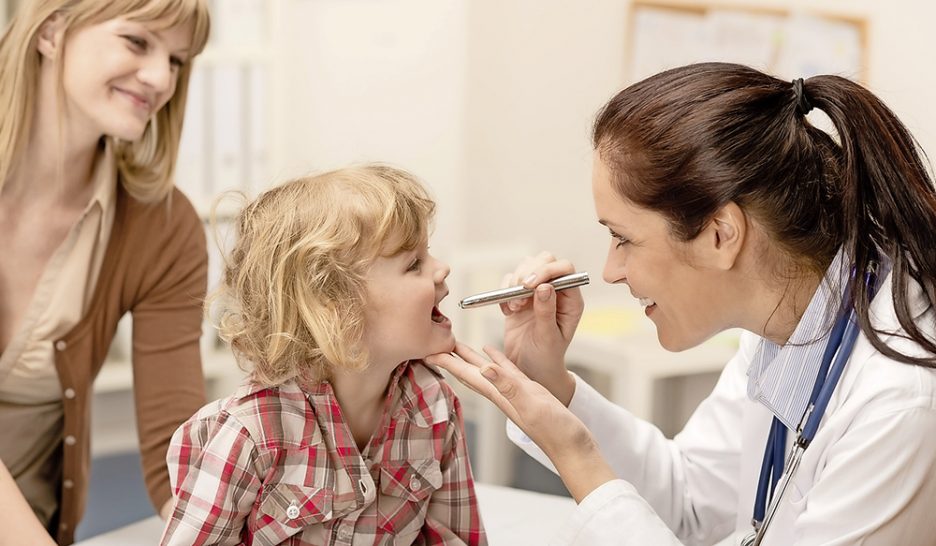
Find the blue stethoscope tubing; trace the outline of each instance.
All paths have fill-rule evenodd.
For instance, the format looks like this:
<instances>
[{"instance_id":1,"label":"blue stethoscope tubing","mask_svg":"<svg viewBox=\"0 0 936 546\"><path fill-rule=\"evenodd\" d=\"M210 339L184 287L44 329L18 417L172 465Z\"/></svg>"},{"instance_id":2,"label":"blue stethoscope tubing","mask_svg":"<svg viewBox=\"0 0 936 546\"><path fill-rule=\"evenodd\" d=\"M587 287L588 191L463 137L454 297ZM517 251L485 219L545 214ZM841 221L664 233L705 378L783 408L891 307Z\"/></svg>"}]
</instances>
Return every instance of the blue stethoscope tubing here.
<instances>
[{"instance_id":1,"label":"blue stethoscope tubing","mask_svg":"<svg viewBox=\"0 0 936 546\"><path fill-rule=\"evenodd\" d=\"M834 325L824 352L807 409L798 431L798 435L788 459L784 462L787 428L777 417L773 418L768 436L755 499L753 519L754 532L741 541L742 546L759 546L787 488L800 463L803 454L815 436L830 400L852 352L860 331L855 311L849 298L850 290L846 289L846 303L841 308L846 310ZM876 288L876 265L873 261L864 277L870 299Z\"/></svg>"}]
</instances>

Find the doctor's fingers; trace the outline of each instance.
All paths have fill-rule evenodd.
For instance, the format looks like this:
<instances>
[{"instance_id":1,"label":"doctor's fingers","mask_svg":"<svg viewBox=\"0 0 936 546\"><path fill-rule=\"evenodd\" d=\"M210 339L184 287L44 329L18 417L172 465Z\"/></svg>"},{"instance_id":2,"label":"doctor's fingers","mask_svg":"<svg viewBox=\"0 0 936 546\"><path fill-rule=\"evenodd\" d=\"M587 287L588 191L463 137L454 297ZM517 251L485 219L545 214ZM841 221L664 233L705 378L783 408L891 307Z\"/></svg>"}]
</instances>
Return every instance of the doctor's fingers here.
<instances>
[{"instance_id":1,"label":"doctor's fingers","mask_svg":"<svg viewBox=\"0 0 936 546\"><path fill-rule=\"evenodd\" d=\"M426 357L426 361L447 371L457 378L463 385L492 402L510 419L520 423L519 416L511 404L498 390L496 386L483 376L481 367L466 361L459 356L454 354L442 353ZM485 359L484 363L488 366L492 364Z\"/></svg>"},{"instance_id":2,"label":"doctor's fingers","mask_svg":"<svg viewBox=\"0 0 936 546\"><path fill-rule=\"evenodd\" d=\"M535 256L528 256L521 261L516 267L513 272L507 274L502 283L502 288L524 284L528 287L532 287L524 281L539 268L545 264L556 261L556 257L547 251L543 251Z\"/></svg>"},{"instance_id":3,"label":"doctor's fingers","mask_svg":"<svg viewBox=\"0 0 936 546\"><path fill-rule=\"evenodd\" d=\"M552 255L544 252L520 266L514 275L512 285L521 284L527 288L535 289L539 285L549 282L555 278L575 272L575 267L568 259L558 259ZM531 298L509 301L509 308L515 311L523 308L531 304Z\"/></svg>"}]
</instances>

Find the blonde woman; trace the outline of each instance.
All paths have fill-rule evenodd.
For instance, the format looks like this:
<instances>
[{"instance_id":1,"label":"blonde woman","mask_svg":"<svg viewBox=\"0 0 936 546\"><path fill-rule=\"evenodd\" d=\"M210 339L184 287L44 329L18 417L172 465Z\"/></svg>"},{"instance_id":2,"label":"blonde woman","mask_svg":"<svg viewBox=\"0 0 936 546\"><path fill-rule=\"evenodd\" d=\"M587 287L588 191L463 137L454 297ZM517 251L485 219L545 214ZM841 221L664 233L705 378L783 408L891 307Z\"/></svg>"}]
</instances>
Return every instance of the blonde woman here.
<instances>
[{"instance_id":1,"label":"blonde woman","mask_svg":"<svg viewBox=\"0 0 936 546\"><path fill-rule=\"evenodd\" d=\"M297 179L262 194L238 215L239 239L228 262L219 295L221 331L251 375L233 395L205 406L174 434L168 458L176 504L161 542L165 546L257 544L288 545L352 544L476 546L486 544L469 465L459 401L438 371L421 362L425 355L454 349L451 323L437 308L447 294L448 266L428 253L428 230L435 205L419 182L406 172L381 166L366 166Z\"/></svg>"},{"instance_id":2,"label":"blonde woman","mask_svg":"<svg viewBox=\"0 0 936 546\"><path fill-rule=\"evenodd\" d=\"M171 497L164 458L172 431L203 403L204 391L199 352L200 303L205 291L207 258L202 227L190 203L173 187L172 177L181 129L191 62L207 41L209 18L205 0L35 0L22 3L0 43L0 272L0 458L39 521L59 544L69 544L83 512L88 479L91 389L120 318L129 311L133 317L133 366L137 421L147 490L155 506L161 510ZM10 483L3 483L3 506L17 505ZM5 519L18 519L16 512L0 513L0 527L7 529ZM25 544L27 538L3 537L12 543Z\"/></svg>"}]
</instances>

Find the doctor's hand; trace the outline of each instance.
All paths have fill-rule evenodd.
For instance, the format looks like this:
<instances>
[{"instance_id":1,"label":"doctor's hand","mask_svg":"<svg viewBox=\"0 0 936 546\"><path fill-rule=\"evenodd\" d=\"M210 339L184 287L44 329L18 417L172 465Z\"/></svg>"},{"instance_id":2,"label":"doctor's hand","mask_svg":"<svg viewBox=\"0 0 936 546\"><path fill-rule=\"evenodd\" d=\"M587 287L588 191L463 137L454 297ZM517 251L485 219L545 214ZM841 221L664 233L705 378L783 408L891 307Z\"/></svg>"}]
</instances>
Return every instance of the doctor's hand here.
<instances>
[{"instance_id":1,"label":"doctor's hand","mask_svg":"<svg viewBox=\"0 0 936 546\"><path fill-rule=\"evenodd\" d=\"M506 318L504 335L505 353L527 376L543 385L567 407L574 392L575 383L565 366L565 353L571 341L584 309L584 302L579 288L557 291L547 282L557 277L575 272L574 265L567 260L559 260L547 252L543 252L536 256L526 259L511 273L505 276L502 285L506 287L522 284L526 287L536 289L533 297L501 304L501 309Z\"/></svg>"},{"instance_id":2,"label":"doctor's hand","mask_svg":"<svg viewBox=\"0 0 936 546\"><path fill-rule=\"evenodd\" d=\"M528 436L540 447L553 463L571 494L579 501L597 487L616 477L601 454L594 439L585 424L543 386L527 377L502 352L487 346L483 351L492 359L489 360L466 345L458 342L454 354L443 353L427 356L424 361L445 369L468 387L491 401Z\"/></svg>"}]
</instances>

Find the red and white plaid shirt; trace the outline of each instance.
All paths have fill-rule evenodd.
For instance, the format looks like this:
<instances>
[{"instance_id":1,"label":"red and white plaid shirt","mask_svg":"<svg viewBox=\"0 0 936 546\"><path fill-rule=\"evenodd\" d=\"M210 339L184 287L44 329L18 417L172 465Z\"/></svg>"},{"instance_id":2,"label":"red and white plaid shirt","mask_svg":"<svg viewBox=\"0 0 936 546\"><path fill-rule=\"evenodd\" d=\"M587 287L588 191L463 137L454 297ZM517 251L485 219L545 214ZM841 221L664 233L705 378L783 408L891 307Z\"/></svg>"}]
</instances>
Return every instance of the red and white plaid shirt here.
<instances>
[{"instance_id":1,"label":"red and white plaid shirt","mask_svg":"<svg viewBox=\"0 0 936 546\"><path fill-rule=\"evenodd\" d=\"M466 447L460 404L453 391L437 371L419 361L403 364L393 374L381 423L363 453L359 451L329 383L323 383L306 393L292 381L273 389L245 384L232 396L206 405L175 432L167 456L175 506L162 538L161 545L351 545L485 545L487 541L479 514Z\"/></svg>"}]
</instances>

